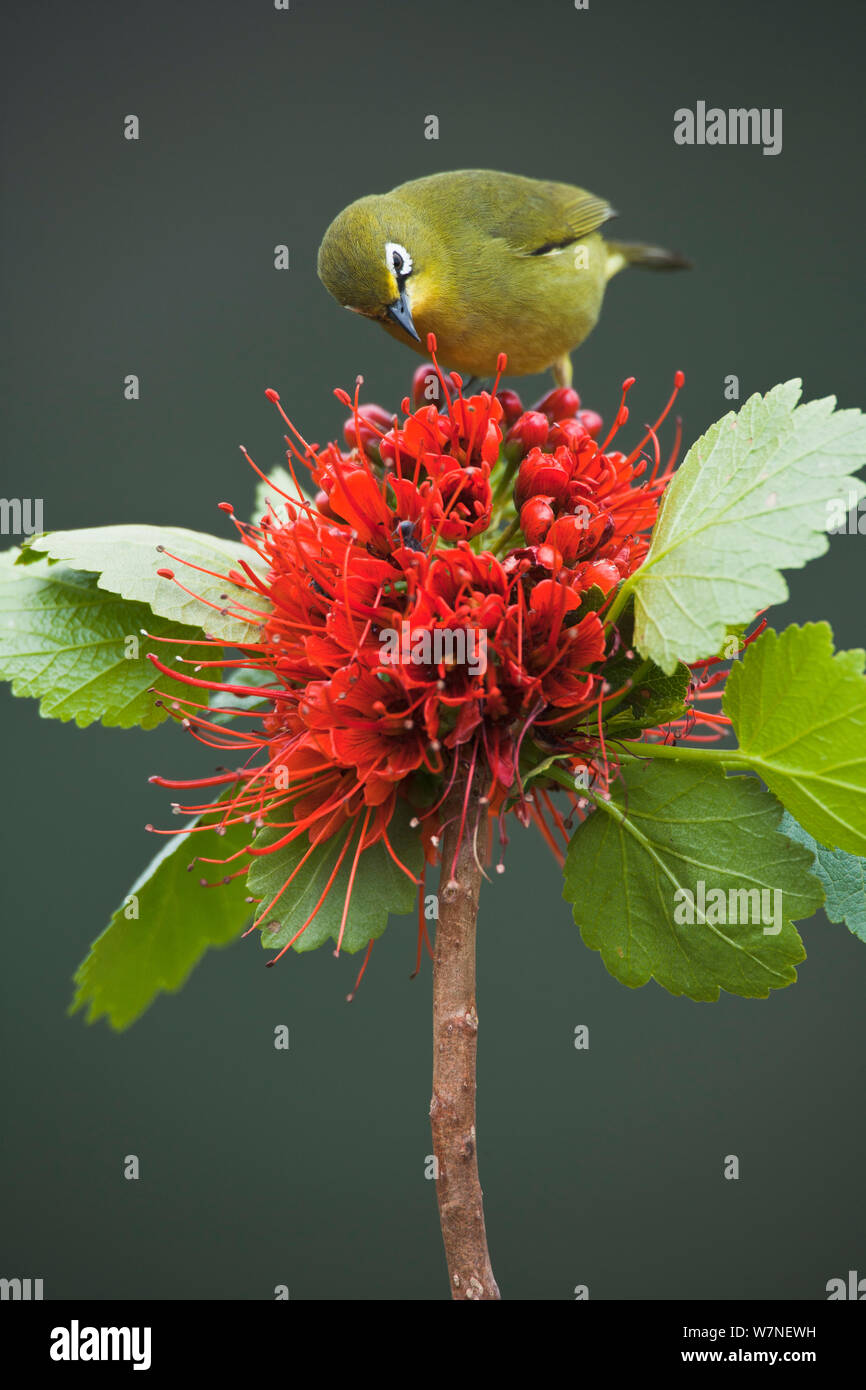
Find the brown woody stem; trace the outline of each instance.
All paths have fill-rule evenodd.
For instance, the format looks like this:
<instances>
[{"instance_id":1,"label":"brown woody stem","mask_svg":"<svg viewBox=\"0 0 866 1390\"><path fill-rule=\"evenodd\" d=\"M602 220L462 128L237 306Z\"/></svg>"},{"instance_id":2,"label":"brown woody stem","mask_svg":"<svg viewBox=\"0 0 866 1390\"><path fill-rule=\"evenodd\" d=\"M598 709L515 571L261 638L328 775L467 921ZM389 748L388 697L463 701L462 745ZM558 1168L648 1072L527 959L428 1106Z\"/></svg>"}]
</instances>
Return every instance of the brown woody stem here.
<instances>
[{"instance_id":1,"label":"brown woody stem","mask_svg":"<svg viewBox=\"0 0 866 1390\"><path fill-rule=\"evenodd\" d=\"M467 794L468 768L461 768L444 808L440 885L433 974L433 1091L430 1111L434 1154L438 1166L437 1195L452 1296L456 1300L496 1300L500 1298L488 1252L476 1150L476 1060L478 1023L475 996L475 954L476 926L482 873L473 847L479 809L476 789Z\"/></svg>"}]
</instances>

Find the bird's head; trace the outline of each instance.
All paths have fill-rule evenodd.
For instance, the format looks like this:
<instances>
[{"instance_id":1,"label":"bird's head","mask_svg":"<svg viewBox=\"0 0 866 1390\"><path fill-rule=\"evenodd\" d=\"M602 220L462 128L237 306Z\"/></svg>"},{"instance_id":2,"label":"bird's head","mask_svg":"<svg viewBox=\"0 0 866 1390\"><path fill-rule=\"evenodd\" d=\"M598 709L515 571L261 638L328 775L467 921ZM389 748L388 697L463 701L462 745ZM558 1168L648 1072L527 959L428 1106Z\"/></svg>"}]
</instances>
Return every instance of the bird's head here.
<instances>
[{"instance_id":1,"label":"bird's head","mask_svg":"<svg viewBox=\"0 0 866 1390\"><path fill-rule=\"evenodd\" d=\"M318 254L318 275L330 293L343 306L382 323L392 331L395 326L416 343L421 341L413 317L413 311L426 296L432 259L429 250L430 239L422 223L392 195L364 197L342 211L325 232Z\"/></svg>"}]
</instances>

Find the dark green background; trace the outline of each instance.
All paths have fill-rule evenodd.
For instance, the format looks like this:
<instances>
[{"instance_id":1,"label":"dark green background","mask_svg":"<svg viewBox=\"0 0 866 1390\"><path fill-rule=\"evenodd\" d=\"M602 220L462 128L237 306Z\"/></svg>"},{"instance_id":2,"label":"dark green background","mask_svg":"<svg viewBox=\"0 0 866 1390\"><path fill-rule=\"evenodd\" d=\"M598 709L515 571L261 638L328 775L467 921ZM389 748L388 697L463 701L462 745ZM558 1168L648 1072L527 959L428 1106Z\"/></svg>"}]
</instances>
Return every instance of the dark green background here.
<instances>
[{"instance_id":1,"label":"dark green background","mask_svg":"<svg viewBox=\"0 0 866 1390\"><path fill-rule=\"evenodd\" d=\"M43 496L48 529L137 520L227 531L217 500L248 506L254 482L236 447L242 440L265 467L280 459L281 428L262 391L274 385L308 439L336 436L345 413L330 394L364 372L366 398L397 406L416 362L376 328L338 309L315 279L315 249L327 222L351 199L432 170L479 166L575 181L610 198L621 213L616 234L667 243L695 257L691 275L624 274L612 286L601 324L574 362L583 400L610 418L623 376L635 374L634 423L654 417L679 366L688 376L682 406L687 443L724 411L723 377L738 374L743 396L801 374L808 398L835 392L843 405L862 404L862 6L598 0L581 13L569 1L367 4L293 0L287 14L260 3L41 4L6 7L4 335L7 339L4 496ZM448 1296L432 1186L422 1175L428 1150L430 972L410 983L415 934L408 919L391 925L354 1005L343 1003L358 960L292 956L271 972L254 938L207 957L180 996L164 997L124 1036L65 1017L72 972L153 849L145 821L169 825L168 794L147 785L150 772L187 776L210 765L173 727L147 734L60 726L4 693L5 1152L2 1275L44 1277L46 1296L268 1299L282 1282L296 1299L428 1299ZM826 1280L866 1266L863 1214L863 1005L866 947L821 915L803 927L809 956L797 985L758 1003L726 997L713 1007L620 987L580 942L548 851L516 826L504 878L485 888L480 927L480 1159L494 1266L506 1297L565 1300L584 1282L594 1298L824 1297ZM863 538L839 536L826 557L790 576L791 598L772 623L831 617L841 647L862 643ZM784 149L675 147L673 110L696 103L784 108ZM140 375L141 401L123 401L123 376ZM140 1155L141 1181L122 1180L125 1154ZM291 271L273 270L274 244L290 245ZM126 113L141 117L139 143L121 138ZM722 1180L723 1158L740 1155L741 1180ZM288 1054L271 1045L276 1023L292 1029ZM578 1023L590 1025L590 1052L571 1045ZM440 116L439 142L422 138L426 114Z\"/></svg>"}]
</instances>

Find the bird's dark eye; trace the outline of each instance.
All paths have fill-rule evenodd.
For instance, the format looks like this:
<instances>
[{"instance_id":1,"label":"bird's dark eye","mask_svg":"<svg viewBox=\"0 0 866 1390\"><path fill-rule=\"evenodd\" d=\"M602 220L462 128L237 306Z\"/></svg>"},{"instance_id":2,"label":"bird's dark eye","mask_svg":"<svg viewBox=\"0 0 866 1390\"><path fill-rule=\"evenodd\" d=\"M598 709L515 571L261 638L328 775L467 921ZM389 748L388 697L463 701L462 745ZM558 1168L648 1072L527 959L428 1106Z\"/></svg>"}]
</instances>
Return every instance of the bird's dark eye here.
<instances>
[{"instance_id":1,"label":"bird's dark eye","mask_svg":"<svg viewBox=\"0 0 866 1390\"><path fill-rule=\"evenodd\" d=\"M404 246L389 242L385 248L385 262L400 283L404 282L412 272L413 264L411 256Z\"/></svg>"}]
</instances>

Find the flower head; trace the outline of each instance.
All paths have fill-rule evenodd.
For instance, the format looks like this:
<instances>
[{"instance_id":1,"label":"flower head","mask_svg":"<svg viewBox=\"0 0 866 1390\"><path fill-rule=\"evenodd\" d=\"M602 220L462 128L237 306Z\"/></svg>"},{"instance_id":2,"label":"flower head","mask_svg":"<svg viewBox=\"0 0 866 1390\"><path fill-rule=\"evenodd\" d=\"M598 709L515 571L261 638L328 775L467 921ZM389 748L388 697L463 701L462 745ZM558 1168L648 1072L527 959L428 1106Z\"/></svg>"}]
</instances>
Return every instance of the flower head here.
<instances>
[{"instance_id":1,"label":"flower head","mask_svg":"<svg viewBox=\"0 0 866 1390\"><path fill-rule=\"evenodd\" d=\"M351 410L340 445L308 445L286 415L275 390L266 392L286 423L292 494L273 488L273 500L256 526L244 523L228 508L250 557L228 578L268 597L268 610L255 638L187 673L153 655L154 665L191 686L190 700L174 704L187 729L209 746L239 754L241 766L195 783L153 779L165 786L225 788L221 802L183 807L208 825L238 822L275 829L266 851L252 841L246 855L273 851L296 839L311 847L352 825L358 853L380 840L399 864L387 832L399 799L409 804L429 859L435 858L443 805L461 762L478 789L479 815L501 828L508 812L536 821L559 858L566 827L543 776L527 791L532 765L554 757L570 776L582 770L605 783L617 770L604 725L624 690L612 689L606 673L623 648L622 624L605 622L605 611L620 583L641 564L676 452L662 468L656 432L682 385L681 373L662 417L627 454L611 444L628 419L628 381L612 428L602 440L602 420L570 388L553 390L528 411L513 391L494 388L465 397L459 376L443 374L434 361L419 370L399 417L353 398L336 393ZM702 701L718 694L718 678L697 673L678 734L690 734L696 721L717 737L716 720ZM208 702L216 692L239 699L233 726L218 721ZM571 794L568 816L583 815L586 800ZM265 919L274 901L260 905L256 923ZM245 680L223 672L243 667Z\"/></svg>"}]
</instances>

